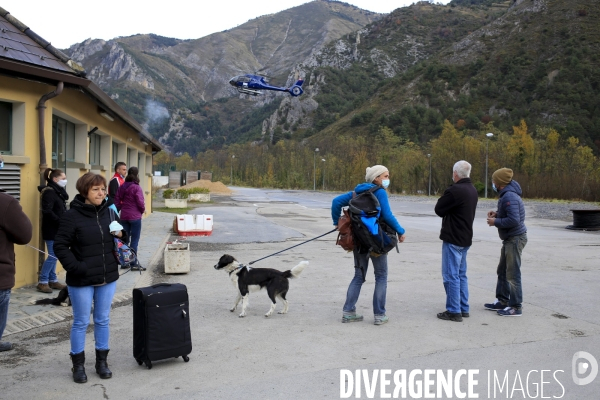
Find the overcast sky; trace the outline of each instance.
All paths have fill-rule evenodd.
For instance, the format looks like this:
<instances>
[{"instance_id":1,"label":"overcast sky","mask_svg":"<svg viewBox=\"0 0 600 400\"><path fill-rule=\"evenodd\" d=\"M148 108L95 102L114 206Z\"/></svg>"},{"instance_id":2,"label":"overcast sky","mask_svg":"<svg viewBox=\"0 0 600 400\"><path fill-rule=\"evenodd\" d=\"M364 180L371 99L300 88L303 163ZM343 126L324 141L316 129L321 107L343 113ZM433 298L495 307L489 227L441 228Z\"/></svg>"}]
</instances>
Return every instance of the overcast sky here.
<instances>
[{"instance_id":1,"label":"overcast sky","mask_svg":"<svg viewBox=\"0 0 600 400\"><path fill-rule=\"evenodd\" d=\"M9 12L36 33L57 47L63 49L89 38L111 39L120 36L152 33L163 36L181 39L195 39L217 32L232 28L258 16L274 13L306 3L308 0L204 0L194 1L187 0L151 1L129 0L77 1L55 0L3 0L0 6ZM346 0L345 2L373 12L388 13L397 8L412 4L415 0ZM451 0L437 0L438 3L446 4Z\"/></svg>"}]
</instances>

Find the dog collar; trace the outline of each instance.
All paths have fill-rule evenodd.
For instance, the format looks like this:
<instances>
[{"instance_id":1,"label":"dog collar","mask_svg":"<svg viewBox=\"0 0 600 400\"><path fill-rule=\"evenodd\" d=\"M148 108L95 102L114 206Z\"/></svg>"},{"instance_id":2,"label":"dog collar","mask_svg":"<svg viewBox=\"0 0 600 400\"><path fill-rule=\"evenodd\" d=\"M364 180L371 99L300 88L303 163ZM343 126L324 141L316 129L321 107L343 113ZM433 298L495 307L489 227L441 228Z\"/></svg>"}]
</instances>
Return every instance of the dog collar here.
<instances>
[{"instance_id":1,"label":"dog collar","mask_svg":"<svg viewBox=\"0 0 600 400\"><path fill-rule=\"evenodd\" d=\"M229 272L229 276L230 275L238 270L240 270L244 268L248 268L246 269L250 270L250 268L245 266L246 265L241 264L233 270Z\"/></svg>"}]
</instances>

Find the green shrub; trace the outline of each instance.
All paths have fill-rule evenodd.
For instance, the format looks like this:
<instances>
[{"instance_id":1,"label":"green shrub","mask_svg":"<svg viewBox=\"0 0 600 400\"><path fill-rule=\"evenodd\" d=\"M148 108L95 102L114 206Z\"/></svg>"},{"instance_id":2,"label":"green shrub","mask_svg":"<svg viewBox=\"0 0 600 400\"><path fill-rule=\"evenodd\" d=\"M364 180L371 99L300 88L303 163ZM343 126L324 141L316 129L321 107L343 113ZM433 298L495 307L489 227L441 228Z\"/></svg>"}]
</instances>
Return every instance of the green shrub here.
<instances>
[{"instance_id":1,"label":"green shrub","mask_svg":"<svg viewBox=\"0 0 600 400\"><path fill-rule=\"evenodd\" d=\"M210 192L208 188L199 187L195 187L193 188L187 189L189 192L189 194L201 194L208 193Z\"/></svg>"},{"instance_id":2,"label":"green shrub","mask_svg":"<svg viewBox=\"0 0 600 400\"><path fill-rule=\"evenodd\" d=\"M485 184L481 182L478 181L478 182L473 183L473 185L476 189L478 193L479 196L484 196L485 190Z\"/></svg>"},{"instance_id":3,"label":"green shrub","mask_svg":"<svg viewBox=\"0 0 600 400\"><path fill-rule=\"evenodd\" d=\"M168 199L188 199L191 194L196 194L209 193L209 190L207 188L197 187L193 187L195 188L183 189L174 190L172 189L166 189L163 193L163 198Z\"/></svg>"},{"instance_id":4,"label":"green shrub","mask_svg":"<svg viewBox=\"0 0 600 400\"><path fill-rule=\"evenodd\" d=\"M175 192L174 197L174 198L181 199L189 199L190 189L179 189Z\"/></svg>"},{"instance_id":5,"label":"green shrub","mask_svg":"<svg viewBox=\"0 0 600 400\"><path fill-rule=\"evenodd\" d=\"M163 191L163 198L166 199L171 199L173 195L174 191L175 190L169 189L167 189Z\"/></svg>"}]
</instances>

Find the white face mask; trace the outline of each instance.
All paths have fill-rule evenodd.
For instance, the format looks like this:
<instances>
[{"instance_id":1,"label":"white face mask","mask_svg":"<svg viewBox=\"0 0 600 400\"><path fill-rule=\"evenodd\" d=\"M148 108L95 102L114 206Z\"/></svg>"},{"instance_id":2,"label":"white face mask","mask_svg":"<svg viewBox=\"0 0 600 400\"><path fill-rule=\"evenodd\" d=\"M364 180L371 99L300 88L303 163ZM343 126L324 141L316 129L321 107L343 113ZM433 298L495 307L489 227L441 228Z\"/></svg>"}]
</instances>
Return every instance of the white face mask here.
<instances>
[{"instance_id":1,"label":"white face mask","mask_svg":"<svg viewBox=\"0 0 600 400\"><path fill-rule=\"evenodd\" d=\"M383 188L387 188L389 186L390 182L390 180L388 179L383 179L382 182L382 186Z\"/></svg>"},{"instance_id":2,"label":"white face mask","mask_svg":"<svg viewBox=\"0 0 600 400\"><path fill-rule=\"evenodd\" d=\"M67 184L67 180L65 179L64 180L60 180L56 183L61 187L65 188Z\"/></svg>"}]
</instances>

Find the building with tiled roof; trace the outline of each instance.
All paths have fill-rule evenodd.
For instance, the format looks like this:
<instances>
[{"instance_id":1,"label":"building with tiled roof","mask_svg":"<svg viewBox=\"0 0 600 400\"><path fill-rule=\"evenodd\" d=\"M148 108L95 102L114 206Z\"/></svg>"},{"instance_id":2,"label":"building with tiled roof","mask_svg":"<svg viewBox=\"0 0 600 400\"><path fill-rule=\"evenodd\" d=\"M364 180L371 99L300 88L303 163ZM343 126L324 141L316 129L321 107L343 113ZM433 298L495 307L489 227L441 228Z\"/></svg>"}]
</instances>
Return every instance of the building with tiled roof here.
<instances>
[{"instance_id":1,"label":"building with tiled roof","mask_svg":"<svg viewBox=\"0 0 600 400\"><path fill-rule=\"evenodd\" d=\"M66 173L68 183L66 189L71 199L76 195L75 183L80 176L89 171L104 175L108 180L112 177L114 164L119 161L126 162L128 167L137 166L140 172L141 185L146 195L146 209L151 211L152 157L162 146L136 121L94 83L86 77L84 69L5 10L0 7L0 150L4 163L0 171L0 188L17 198L34 225L34 238L30 245L44 249L44 243L40 237L40 195L37 187L43 183L42 173L47 167L61 169ZM27 246L16 246L16 287L35 283L44 255Z\"/></svg>"}]
</instances>

